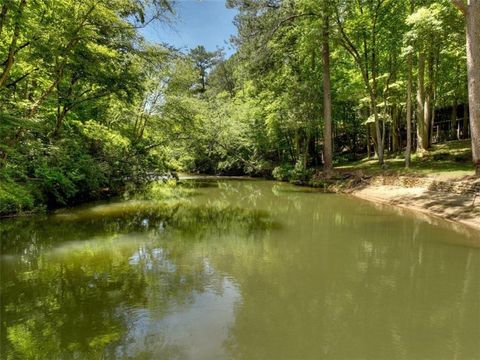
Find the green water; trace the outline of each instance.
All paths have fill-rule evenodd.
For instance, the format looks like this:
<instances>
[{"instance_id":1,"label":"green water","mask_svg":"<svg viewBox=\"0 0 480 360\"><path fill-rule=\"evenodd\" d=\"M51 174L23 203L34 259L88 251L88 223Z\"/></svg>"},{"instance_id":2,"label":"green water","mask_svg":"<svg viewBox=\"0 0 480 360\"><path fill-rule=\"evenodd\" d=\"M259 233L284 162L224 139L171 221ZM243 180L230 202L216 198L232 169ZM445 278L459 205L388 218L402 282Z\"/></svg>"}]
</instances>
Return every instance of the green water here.
<instances>
[{"instance_id":1,"label":"green water","mask_svg":"<svg viewBox=\"0 0 480 360\"><path fill-rule=\"evenodd\" d=\"M0 221L1 241L1 359L436 359L480 359L480 241L478 234L445 222L343 196L324 194L273 182L225 180L199 183L187 200L132 200L90 205L41 218Z\"/></svg>"}]
</instances>

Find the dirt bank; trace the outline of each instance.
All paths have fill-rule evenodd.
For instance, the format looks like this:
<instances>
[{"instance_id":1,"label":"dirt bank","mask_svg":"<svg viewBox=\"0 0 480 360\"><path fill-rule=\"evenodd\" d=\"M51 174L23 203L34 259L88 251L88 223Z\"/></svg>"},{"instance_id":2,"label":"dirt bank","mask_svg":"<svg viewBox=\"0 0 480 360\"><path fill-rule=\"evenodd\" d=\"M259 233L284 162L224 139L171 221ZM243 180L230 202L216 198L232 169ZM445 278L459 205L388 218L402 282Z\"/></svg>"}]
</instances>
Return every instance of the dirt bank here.
<instances>
[{"instance_id":1,"label":"dirt bank","mask_svg":"<svg viewBox=\"0 0 480 360\"><path fill-rule=\"evenodd\" d=\"M440 179L434 176L425 177L403 176L385 176L363 177L357 175L354 181L350 182L348 186L339 186L338 190L360 198L379 203L392 205L425 213L463 224L480 231L480 178L468 177L453 179Z\"/></svg>"}]
</instances>

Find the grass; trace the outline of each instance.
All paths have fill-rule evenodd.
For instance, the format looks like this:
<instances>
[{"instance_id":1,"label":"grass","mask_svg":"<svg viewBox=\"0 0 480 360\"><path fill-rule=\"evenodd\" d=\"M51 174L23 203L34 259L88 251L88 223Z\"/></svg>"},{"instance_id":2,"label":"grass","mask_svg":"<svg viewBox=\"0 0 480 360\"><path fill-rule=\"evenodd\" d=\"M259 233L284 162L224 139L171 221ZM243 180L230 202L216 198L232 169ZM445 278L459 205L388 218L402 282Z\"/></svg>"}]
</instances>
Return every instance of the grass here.
<instances>
[{"instance_id":1,"label":"grass","mask_svg":"<svg viewBox=\"0 0 480 360\"><path fill-rule=\"evenodd\" d=\"M412 154L411 165L409 169L405 169L404 155L400 156L385 158L385 168L380 167L377 159L370 159L366 158L359 161L340 164L336 166L336 170L345 171L350 171L361 170L369 174L406 174L420 176L438 176L444 178L452 178L470 176L474 174L473 165L471 159L471 147L470 140L462 140L458 141L451 141L433 145L430 150L422 154Z\"/></svg>"}]
</instances>

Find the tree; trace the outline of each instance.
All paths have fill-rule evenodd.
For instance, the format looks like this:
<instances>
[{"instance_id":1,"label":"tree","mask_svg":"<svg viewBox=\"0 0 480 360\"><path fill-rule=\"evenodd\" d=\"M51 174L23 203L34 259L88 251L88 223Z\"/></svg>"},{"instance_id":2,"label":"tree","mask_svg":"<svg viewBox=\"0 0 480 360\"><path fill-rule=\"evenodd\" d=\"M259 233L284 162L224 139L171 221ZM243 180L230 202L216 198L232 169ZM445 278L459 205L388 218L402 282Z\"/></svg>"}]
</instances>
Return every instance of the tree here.
<instances>
[{"instance_id":1,"label":"tree","mask_svg":"<svg viewBox=\"0 0 480 360\"><path fill-rule=\"evenodd\" d=\"M443 24L441 17L443 7L439 4L435 3L427 7L420 7L416 11L409 15L406 21L410 28L407 37L412 45L417 55L417 140L417 149L420 151L425 151L429 149L431 145L431 132L435 83L434 64L436 60L437 48L440 42Z\"/></svg>"},{"instance_id":2,"label":"tree","mask_svg":"<svg viewBox=\"0 0 480 360\"><path fill-rule=\"evenodd\" d=\"M406 132L407 130L406 141L407 141L405 153L405 167L408 168L410 167L411 158L412 140L412 76L413 78L412 71L413 63L412 57L413 57L411 53L408 53L407 58L408 73L407 76L408 77L407 84L407 89L406 112Z\"/></svg>"},{"instance_id":3,"label":"tree","mask_svg":"<svg viewBox=\"0 0 480 360\"><path fill-rule=\"evenodd\" d=\"M128 179L141 183L146 180L148 173L165 174L168 170L163 155L152 147L152 138L139 143L133 130L135 117L121 117L139 104L150 90L147 80L150 76L149 69L142 60L147 56L148 48L138 32L139 28L156 19L164 21L172 9L168 1L162 0L79 1L67 0L33 1L25 0L7 0L0 3L0 191L0 214L32 209L45 205L53 207L99 198L119 191ZM139 128L142 135L153 122L144 121ZM4 202L4 189L10 194ZM158 61L169 61L157 55ZM162 48L164 54L171 50Z\"/></svg>"},{"instance_id":4,"label":"tree","mask_svg":"<svg viewBox=\"0 0 480 360\"><path fill-rule=\"evenodd\" d=\"M194 62L196 66L199 73L199 83L200 87L198 91L203 94L206 90L208 71L220 60L220 51L208 52L205 47L200 45L195 48L190 50L189 55Z\"/></svg>"},{"instance_id":5,"label":"tree","mask_svg":"<svg viewBox=\"0 0 480 360\"><path fill-rule=\"evenodd\" d=\"M328 1L324 0L323 17L322 42L322 53L323 85L323 100L324 122L324 167L325 171L330 172L333 168L332 149L332 109L331 94L330 71L330 59L329 36L330 29L329 20L330 15L328 9Z\"/></svg>"},{"instance_id":6,"label":"tree","mask_svg":"<svg viewBox=\"0 0 480 360\"><path fill-rule=\"evenodd\" d=\"M371 0L363 2L359 2L348 0L339 0L336 9L336 18L339 31L339 39L341 44L353 58L358 67L364 83L365 89L370 101L370 112L374 122L376 151L378 156L379 165L384 165L385 123L385 119L382 120L379 114L378 106L380 99L379 86L379 76L384 64L385 58L382 59L382 54L379 39L386 26L395 24L391 21L385 22L385 16L392 14L399 5L391 1L379 0ZM390 9L389 13L384 9Z\"/></svg>"},{"instance_id":7,"label":"tree","mask_svg":"<svg viewBox=\"0 0 480 360\"><path fill-rule=\"evenodd\" d=\"M471 134L472 151L473 161L477 176L480 176L480 39L480 0L468 0L468 5L462 0L452 0L453 4L460 10L465 17L466 21L466 38L468 81L469 103L469 110Z\"/></svg>"}]
</instances>

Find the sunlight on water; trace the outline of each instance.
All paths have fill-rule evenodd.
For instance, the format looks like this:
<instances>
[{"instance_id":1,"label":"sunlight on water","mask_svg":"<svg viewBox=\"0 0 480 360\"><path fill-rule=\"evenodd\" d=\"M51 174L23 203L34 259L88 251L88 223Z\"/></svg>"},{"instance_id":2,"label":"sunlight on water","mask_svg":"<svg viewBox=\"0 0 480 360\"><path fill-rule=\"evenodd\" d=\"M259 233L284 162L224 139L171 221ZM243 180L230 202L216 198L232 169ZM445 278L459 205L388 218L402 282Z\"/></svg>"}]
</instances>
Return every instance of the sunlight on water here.
<instances>
[{"instance_id":1,"label":"sunlight on water","mask_svg":"<svg viewBox=\"0 0 480 360\"><path fill-rule=\"evenodd\" d=\"M57 212L50 217L5 220L0 222L1 248L1 359L319 359L473 359L480 355L480 254L478 234L447 222L354 199L266 181L213 180L189 183L196 195L187 198L116 201Z\"/></svg>"}]
</instances>

